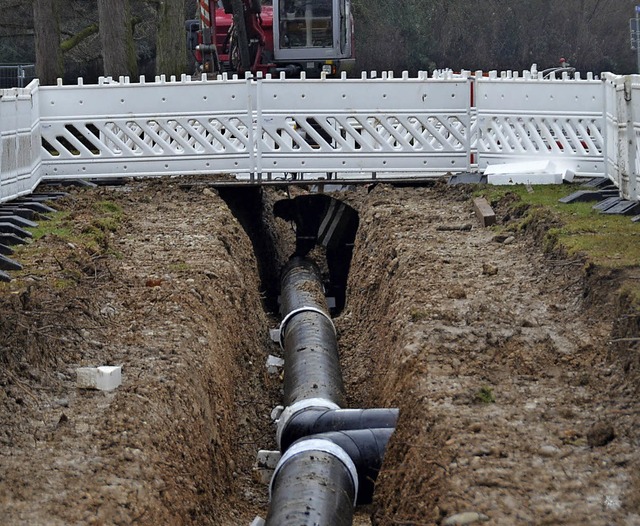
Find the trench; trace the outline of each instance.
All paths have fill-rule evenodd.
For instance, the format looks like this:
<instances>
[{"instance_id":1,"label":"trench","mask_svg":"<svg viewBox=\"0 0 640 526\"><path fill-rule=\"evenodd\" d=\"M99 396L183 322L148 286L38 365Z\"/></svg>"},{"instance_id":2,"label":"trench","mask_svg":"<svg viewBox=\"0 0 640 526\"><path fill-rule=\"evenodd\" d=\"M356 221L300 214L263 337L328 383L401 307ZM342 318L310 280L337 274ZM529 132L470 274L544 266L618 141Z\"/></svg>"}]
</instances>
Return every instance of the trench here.
<instances>
[{"instance_id":1,"label":"trench","mask_svg":"<svg viewBox=\"0 0 640 526\"><path fill-rule=\"evenodd\" d=\"M356 508L372 504L376 477L381 467L385 450L398 418L398 410L393 408L347 409L338 348L338 336L330 314L338 315L345 306L348 274L358 222L357 212L343 202L323 194L312 194L295 197L257 189L226 189L218 192L250 238L257 261L263 305L272 321L280 320L279 333L280 353L284 361L282 395L274 401L277 445L274 451L260 451L256 467L270 477L266 522L258 513L253 525L340 525L369 524L366 514L359 511L355 520ZM273 457L268 467L261 463L267 454ZM264 356L277 354L272 345Z\"/></svg>"}]
</instances>

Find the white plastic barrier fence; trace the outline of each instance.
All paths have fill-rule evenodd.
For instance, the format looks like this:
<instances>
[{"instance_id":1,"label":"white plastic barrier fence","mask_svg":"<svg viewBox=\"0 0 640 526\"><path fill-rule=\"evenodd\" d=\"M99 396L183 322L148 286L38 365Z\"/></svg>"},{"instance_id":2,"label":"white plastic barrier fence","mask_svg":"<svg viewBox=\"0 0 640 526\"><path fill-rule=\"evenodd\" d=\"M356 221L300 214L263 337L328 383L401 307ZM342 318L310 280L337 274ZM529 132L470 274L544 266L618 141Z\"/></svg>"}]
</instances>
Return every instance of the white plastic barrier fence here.
<instances>
[{"instance_id":1,"label":"white plastic barrier fence","mask_svg":"<svg viewBox=\"0 0 640 526\"><path fill-rule=\"evenodd\" d=\"M638 199L640 152L640 76L620 77L605 73L603 80L588 77L542 79L534 72L481 75L440 71L430 77L422 72L417 77L385 75L353 79L240 79L223 77L215 81L159 78L154 82L103 79L96 85L38 87L36 81L23 90L0 91L0 130L2 134L0 165L0 202L30 191L43 179L199 174L234 174L256 183L290 173L304 173L306 179L325 178L327 173L352 174L372 178L378 173L432 175L485 168L490 164L547 159L580 175L609 175L626 199Z\"/></svg>"},{"instance_id":2,"label":"white plastic barrier fence","mask_svg":"<svg viewBox=\"0 0 640 526\"><path fill-rule=\"evenodd\" d=\"M257 138L259 150L257 172L337 172L341 173L382 172L427 172L432 173L457 172L469 169L470 111L467 80L450 76L408 78L408 74L400 78L385 75L380 79L302 80L286 80L266 79L258 83L258 122L260 131Z\"/></svg>"},{"instance_id":3,"label":"white plastic barrier fence","mask_svg":"<svg viewBox=\"0 0 640 526\"><path fill-rule=\"evenodd\" d=\"M604 104L602 82L589 75L584 81L578 77L570 80L566 74L560 79L539 79L528 73L521 77L516 74L506 73L500 78L494 72L488 77L477 76L475 82L477 124L475 137L477 141L478 166L481 170L492 164L515 161L550 160L559 168L567 168L580 175L604 174L604 137L605 133Z\"/></svg>"},{"instance_id":4,"label":"white plastic barrier fence","mask_svg":"<svg viewBox=\"0 0 640 526\"><path fill-rule=\"evenodd\" d=\"M341 172L441 172L469 170L469 127L468 80L446 77L393 78L385 75L382 79L225 79L214 81L181 81L132 84L123 79L120 83L102 81L97 85L41 87L41 114L43 177L112 177L116 175L234 173L269 179L273 173L296 172L314 173Z\"/></svg>"},{"instance_id":5,"label":"white plastic barrier fence","mask_svg":"<svg viewBox=\"0 0 640 526\"><path fill-rule=\"evenodd\" d=\"M34 191L40 180L40 154L41 146L39 122L39 102L37 81L33 81L25 88L16 88L0 90L0 203Z\"/></svg>"},{"instance_id":6,"label":"white plastic barrier fence","mask_svg":"<svg viewBox=\"0 0 640 526\"><path fill-rule=\"evenodd\" d=\"M631 200L638 199L640 190L640 75L632 75L623 77L605 74L604 79L605 113L607 125L607 137L605 157L607 173L617 185L623 198Z\"/></svg>"}]
</instances>

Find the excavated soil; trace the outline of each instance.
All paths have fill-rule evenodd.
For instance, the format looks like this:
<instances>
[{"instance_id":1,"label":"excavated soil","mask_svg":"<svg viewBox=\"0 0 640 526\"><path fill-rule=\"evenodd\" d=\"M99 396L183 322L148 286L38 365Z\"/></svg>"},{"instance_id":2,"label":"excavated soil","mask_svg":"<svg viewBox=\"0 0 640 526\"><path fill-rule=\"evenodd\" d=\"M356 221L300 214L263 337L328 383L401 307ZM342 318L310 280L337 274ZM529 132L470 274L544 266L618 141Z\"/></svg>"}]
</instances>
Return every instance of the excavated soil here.
<instances>
[{"instance_id":1,"label":"excavated soil","mask_svg":"<svg viewBox=\"0 0 640 526\"><path fill-rule=\"evenodd\" d=\"M222 192L180 179L152 180L77 191L55 205L69 212L65 235L46 235L15 255L26 268L0 290L0 501L5 524L191 524L242 525L267 512L267 489L251 476L256 450L274 448L274 427L269 413L280 401L280 379L266 374L265 359L279 351L269 338L274 318L276 270L293 249L290 225L264 215L258 192ZM637 317L628 298L615 292L626 280L639 279L638 269L612 274L558 254L544 254L537 239L545 224L507 239L476 224L468 194L451 188L398 188L382 185L342 194L361 214L344 312L336 319L350 407L400 407L401 415L378 482L374 505L359 514L358 524L394 525L465 524L552 524L629 525L640 524L640 482ZM123 384L110 393L76 388L76 367L122 364ZM122 209L122 220L115 230L104 229L96 246L85 246L71 236L94 231L107 202ZM266 207L285 193L270 189L262 195ZM507 203L499 212L502 221L509 214Z\"/></svg>"}]
</instances>

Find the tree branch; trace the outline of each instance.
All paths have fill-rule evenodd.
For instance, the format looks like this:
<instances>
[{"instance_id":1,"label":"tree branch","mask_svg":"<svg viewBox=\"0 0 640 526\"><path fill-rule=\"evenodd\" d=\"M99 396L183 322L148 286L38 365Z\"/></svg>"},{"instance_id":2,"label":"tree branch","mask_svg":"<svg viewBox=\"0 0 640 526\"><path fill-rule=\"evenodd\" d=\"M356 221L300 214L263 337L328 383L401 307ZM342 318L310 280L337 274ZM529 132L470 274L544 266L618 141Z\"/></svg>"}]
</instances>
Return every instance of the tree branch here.
<instances>
[{"instance_id":1,"label":"tree branch","mask_svg":"<svg viewBox=\"0 0 640 526\"><path fill-rule=\"evenodd\" d=\"M71 37L61 42L60 46L63 53L70 50L79 44L84 40L93 35L98 33L99 29L99 24L93 23Z\"/></svg>"}]
</instances>

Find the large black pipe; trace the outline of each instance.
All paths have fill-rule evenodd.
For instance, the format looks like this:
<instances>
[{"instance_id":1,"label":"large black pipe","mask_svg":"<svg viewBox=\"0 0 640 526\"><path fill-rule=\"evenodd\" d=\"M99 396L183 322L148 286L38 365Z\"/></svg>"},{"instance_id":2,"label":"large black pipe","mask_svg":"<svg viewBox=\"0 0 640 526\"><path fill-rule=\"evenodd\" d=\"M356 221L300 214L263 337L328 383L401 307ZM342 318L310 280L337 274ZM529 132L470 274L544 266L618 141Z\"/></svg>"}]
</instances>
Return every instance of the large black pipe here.
<instances>
[{"instance_id":1,"label":"large black pipe","mask_svg":"<svg viewBox=\"0 0 640 526\"><path fill-rule=\"evenodd\" d=\"M294 445L282 458L275 471L271 485L271 502L266 520L266 526L351 526L353 520L354 506L357 490L357 476L354 472L355 468L346 453L334 444L326 440L317 440L309 439L296 451Z\"/></svg>"},{"instance_id":2,"label":"large black pipe","mask_svg":"<svg viewBox=\"0 0 640 526\"><path fill-rule=\"evenodd\" d=\"M336 332L328 311L318 268L308 260L294 256L284 269L281 282L281 311L280 342L284 351L284 396L285 408L278 423L278 438L283 455L274 472L271 483L271 502L266 522L267 526L347 526L352 524L355 505L371 502L375 480L381 465L385 449L398 417L398 409L344 410L344 389L339 361Z\"/></svg>"},{"instance_id":3,"label":"large black pipe","mask_svg":"<svg viewBox=\"0 0 640 526\"><path fill-rule=\"evenodd\" d=\"M364 429L347 431L336 431L314 435L295 442L282 458L275 470L271 484L271 502L270 511L266 521L267 525L318 526L351 525L354 505L371 504L376 479L382 464L385 450L393 429Z\"/></svg>"},{"instance_id":4,"label":"large black pipe","mask_svg":"<svg viewBox=\"0 0 640 526\"><path fill-rule=\"evenodd\" d=\"M329 315L319 271L313 263L302 258L295 257L289 262L282 274L280 303L283 320L280 331L280 340L284 350L284 403L286 407L300 401L312 398L324 399L340 406L344 405L344 388L340 367L335 328Z\"/></svg>"},{"instance_id":5,"label":"large black pipe","mask_svg":"<svg viewBox=\"0 0 640 526\"><path fill-rule=\"evenodd\" d=\"M371 429L394 429L400 412L397 408L351 409L332 409L311 407L296 412L280 424L278 428L278 443L282 452L286 451L292 443L302 438L326 432Z\"/></svg>"},{"instance_id":6,"label":"large black pipe","mask_svg":"<svg viewBox=\"0 0 640 526\"><path fill-rule=\"evenodd\" d=\"M319 268L311 261L302 257L295 256L291 258L282 271L281 278L280 311L283 318L290 312L299 308L309 306L314 306L322 310L328 315L329 311L325 300L323 285L321 281Z\"/></svg>"}]
</instances>

